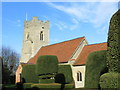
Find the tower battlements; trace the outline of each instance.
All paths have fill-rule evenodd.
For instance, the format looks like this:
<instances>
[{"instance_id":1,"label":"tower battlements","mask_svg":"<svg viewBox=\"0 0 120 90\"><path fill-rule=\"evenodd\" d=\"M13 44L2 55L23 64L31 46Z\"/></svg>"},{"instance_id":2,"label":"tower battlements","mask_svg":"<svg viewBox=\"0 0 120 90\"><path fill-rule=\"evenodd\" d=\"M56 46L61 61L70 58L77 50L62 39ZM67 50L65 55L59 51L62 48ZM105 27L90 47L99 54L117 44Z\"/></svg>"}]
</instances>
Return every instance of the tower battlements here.
<instances>
[{"instance_id":1,"label":"tower battlements","mask_svg":"<svg viewBox=\"0 0 120 90\"><path fill-rule=\"evenodd\" d=\"M44 21L37 19L39 18L35 16L35 17L32 18L34 19L27 21L25 21L24 24L24 28L37 27L38 26L44 28L42 27L47 28L49 29L49 26L50 22L48 20L44 22Z\"/></svg>"}]
</instances>

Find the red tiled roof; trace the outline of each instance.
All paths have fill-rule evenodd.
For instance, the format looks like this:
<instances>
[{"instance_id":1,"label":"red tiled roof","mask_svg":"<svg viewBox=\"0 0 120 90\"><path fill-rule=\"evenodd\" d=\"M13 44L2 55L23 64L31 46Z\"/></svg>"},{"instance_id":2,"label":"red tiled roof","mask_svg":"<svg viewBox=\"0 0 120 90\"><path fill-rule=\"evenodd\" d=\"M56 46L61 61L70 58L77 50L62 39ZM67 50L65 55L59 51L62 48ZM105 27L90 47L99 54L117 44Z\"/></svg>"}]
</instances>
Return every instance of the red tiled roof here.
<instances>
[{"instance_id":1,"label":"red tiled roof","mask_svg":"<svg viewBox=\"0 0 120 90\"><path fill-rule=\"evenodd\" d=\"M22 67L28 65L28 63L21 63L21 65Z\"/></svg>"},{"instance_id":2,"label":"red tiled roof","mask_svg":"<svg viewBox=\"0 0 120 90\"><path fill-rule=\"evenodd\" d=\"M84 46L84 47L82 51L76 60L77 61L73 64L75 65L79 65L86 64L87 58L90 53L96 51L107 50L107 43L98 43L100 44L96 44Z\"/></svg>"},{"instance_id":3,"label":"red tiled roof","mask_svg":"<svg viewBox=\"0 0 120 90\"><path fill-rule=\"evenodd\" d=\"M79 38L67 41L55 44L42 47L33 58L32 58L27 62L30 63L35 64L37 60L37 58L41 55L56 55L58 58L58 62L68 62L68 61L72 55L75 51L76 49L85 38L86 37L82 37L80 38Z\"/></svg>"}]
</instances>

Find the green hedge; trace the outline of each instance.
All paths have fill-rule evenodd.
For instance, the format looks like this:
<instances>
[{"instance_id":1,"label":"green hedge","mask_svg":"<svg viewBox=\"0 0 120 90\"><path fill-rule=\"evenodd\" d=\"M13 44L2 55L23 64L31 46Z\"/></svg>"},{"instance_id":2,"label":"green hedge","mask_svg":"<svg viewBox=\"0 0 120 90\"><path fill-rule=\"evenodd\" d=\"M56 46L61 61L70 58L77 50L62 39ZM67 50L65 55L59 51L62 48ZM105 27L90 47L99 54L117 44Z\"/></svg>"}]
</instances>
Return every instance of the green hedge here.
<instances>
[{"instance_id":1,"label":"green hedge","mask_svg":"<svg viewBox=\"0 0 120 90\"><path fill-rule=\"evenodd\" d=\"M100 75L105 74L103 73L108 72L106 62L106 50L102 50L104 51L98 51L91 53L88 57L88 59L86 63L86 70L85 74L86 72L85 77L85 88L99 88L99 81Z\"/></svg>"},{"instance_id":2,"label":"green hedge","mask_svg":"<svg viewBox=\"0 0 120 90\"><path fill-rule=\"evenodd\" d=\"M39 76L39 79L49 78L54 77L56 76L52 74L47 74L49 75L43 75Z\"/></svg>"},{"instance_id":3,"label":"green hedge","mask_svg":"<svg viewBox=\"0 0 120 90\"><path fill-rule=\"evenodd\" d=\"M23 83L19 82L17 83L16 84L16 89L19 90L23 90Z\"/></svg>"},{"instance_id":4,"label":"green hedge","mask_svg":"<svg viewBox=\"0 0 120 90\"><path fill-rule=\"evenodd\" d=\"M35 71L36 65L27 65L23 67L21 76L22 76L23 83L38 83L39 78L36 74Z\"/></svg>"},{"instance_id":5,"label":"green hedge","mask_svg":"<svg viewBox=\"0 0 120 90\"><path fill-rule=\"evenodd\" d=\"M120 80L119 82L120 78L120 73L107 73L103 74L100 78L100 87L103 88L120 88Z\"/></svg>"},{"instance_id":6,"label":"green hedge","mask_svg":"<svg viewBox=\"0 0 120 90\"><path fill-rule=\"evenodd\" d=\"M10 89L15 90L16 89L16 85L14 84L2 84L2 89L5 90L12 90Z\"/></svg>"},{"instance_id":7,"label":"green hedge","mask_svg":"<svg viewBox=\"0 0 120 90\"><path fill-rule=\"evenodd\" d=\"M54 83L56 81L53 79L39 79L39 83Z\"/></svg>"},{"instance_id":8,"label":"green hedge","mask_svg":"<svg viewBox=\"0 0 120 90\"><path fill-rule=\"evenodd\" d=\"M39 88L40 90L40 88L47 89L45 88L52 89L53 87L53 90L56 88L59 88L56 90L61 90L61 84L55 83L51 83L53 84L33 84L30 86L34 89L35 87L35 89ZM70 90L70 88L74 88L74 84L65 84L65 87L62 89L65 90L63 89L67 90L65 89Z\"/></svg>"},{"instance_id":9,"label":"green hedge","mask_svg":"<svg viewBox=\"0 0 120 90\"><path fill-rule=\"evenodd\" d=\"M34 84L30 87L35 88L61 88L61 84L55 83L51 83L53 84Z\"/></svg>"},{"instance_id":10,"label":"green hedge","mask_svg":"<svg viewBox=\"0 0 120 90\"><path fill-rule=\"evenodd\" d=\"M51 73L49 74L53 73L57 73L58 69L58 60L57 56L51 55L42 55L44 56L39 56L36 64L36 74L39 75L48 74Z\"/></svg>"},{"instance_id":11,"label":"green hedge","mask_svg":"<svg viewBox=\"0 0 120 90\"><path fill-rule=\"evenodd\" d=\"M112 17L110 21L109 31L108 36L108 46L107 57L107 61L108 65L107 65L109 69L109 72L119 72L120 74L120 64L119 66L120 62L120 8Z\"/></svg>"},{"instance_id":12,"label":"green hedge","mask_svg":"<svg viewBox=\"0 0 120 90\"><path fill-rule=\"evenodd\" d=\"M69 65L59 65L58 68L58 73L55 78L55 82L58 83L73 83L73 80L71 66ZM61 81L60 82L60 80L61 80Z\"/></svg>"},{"instance_id":13,"label":"green hedge","mask_svg":"<svg viewBox=\"0 0 120 90\"><path fill-rule=\"evenodd\" d=\"M61 84L55 83L51 83L53 84L33 84L32 83L31 88L35 89L33 88L37 89L37 88L41 89L39 88L48 89L46 88L51 89L53 90L57 88L59 89L57 90L62 90L61 88ZM74 84L65 84L65 88L64 86L63 90L66 89L65 90L67 89L70 90L70 88L74 88ZM52 89L52 88L53 88L54 89Z\"/></svg>"},{"instance_id":14,"label":"green hedge","mask_svg":"<svg viewBox=\"0 0 120 90\"><path fill-rule=\"evenodd\" d=\"M30 89L32 84L34 83L24 83L23 86L24 89Z\"/></svg>"},{"instance_id":15,"label":"green hedge","mask_svg":"<svg viewBox=\"0 0 120 90\"><path fill-rule=\"evenodd\" d=\"M65 84L65 88L67 89L68 88L75 88L75 85L72 83L68 84Z\"/></svg>"}]
</instances>

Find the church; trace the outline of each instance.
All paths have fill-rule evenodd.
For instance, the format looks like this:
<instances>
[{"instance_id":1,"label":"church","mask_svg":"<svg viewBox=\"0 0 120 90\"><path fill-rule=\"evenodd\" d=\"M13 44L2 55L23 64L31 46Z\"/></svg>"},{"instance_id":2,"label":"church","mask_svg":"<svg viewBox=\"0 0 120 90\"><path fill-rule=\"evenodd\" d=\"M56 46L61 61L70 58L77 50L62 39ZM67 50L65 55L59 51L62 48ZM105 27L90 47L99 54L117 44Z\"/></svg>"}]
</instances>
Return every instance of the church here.
<instances>
[{"instance_id":1,"label":"church","mask_svg":"<svg viewBox=\"0 0 120 90\"><path fill-rule=\"evenodd\" d=\"M22 52L21 56L20 63L16 72L16 83L19 82L20 82L20 77L22 69L22 67L23 67L28 64L35 64L37 60L37 58L41 55L55 55L59 58L58 59L59 64L66 65L71 65L72 70L72 74L75 84L75 88L84 88L85 78L85 74L87 58L90 53L96 51L107 50L107 43L90 44L89 45L85 37L80 37L70 40L54 44L50 45L49 44L49 39L50 33L49 35L50 26L50 22L48 21L44 22L38 19L38 17L33 17L33 19L29 21L25 21L24 24L24 37L23 41Z\"/></svg>"}]
</instances>

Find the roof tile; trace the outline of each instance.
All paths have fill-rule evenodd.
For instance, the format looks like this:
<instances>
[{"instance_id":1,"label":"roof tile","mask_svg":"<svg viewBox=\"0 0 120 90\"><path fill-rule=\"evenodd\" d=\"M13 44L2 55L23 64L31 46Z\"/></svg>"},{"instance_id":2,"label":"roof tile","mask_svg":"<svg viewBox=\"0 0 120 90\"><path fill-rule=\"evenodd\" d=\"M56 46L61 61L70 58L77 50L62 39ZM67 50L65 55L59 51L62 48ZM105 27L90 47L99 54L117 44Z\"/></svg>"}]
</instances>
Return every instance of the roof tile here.
<instances>
[{"instance_id":1,"label":"roof tile","mask_svg":"<svg viewBox=\"0 0 120 90\"><path fill-rule=\"evenodd\" d=\"M55 44L42 47L33 58L32 58L27 62L30 63L35 64L37 60L40 55L56 55L58 57L58 61L59 63L62 62L68 62L68 61L72 55L75 51L78 46L79 46L80 42L82 42L85 38L86 37L82 37L80 38L79 38L67 41Z\"/></svg>"},{"instance_id":2,"label":"roof tile","mask_svg":"<svg viewBox=\"0 0 120 90\"><path fill-rule=\"evenodd\" d=\"M82 51L79 55L77 59L76 58L76 63L75 61L74 65L79 65L86 64L87 58L89 54L95 51L107 50L107 43L98 43L100 44L95 44L84 46L83 50Z\"/></svg>"}]
</instances>

